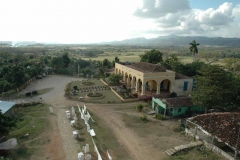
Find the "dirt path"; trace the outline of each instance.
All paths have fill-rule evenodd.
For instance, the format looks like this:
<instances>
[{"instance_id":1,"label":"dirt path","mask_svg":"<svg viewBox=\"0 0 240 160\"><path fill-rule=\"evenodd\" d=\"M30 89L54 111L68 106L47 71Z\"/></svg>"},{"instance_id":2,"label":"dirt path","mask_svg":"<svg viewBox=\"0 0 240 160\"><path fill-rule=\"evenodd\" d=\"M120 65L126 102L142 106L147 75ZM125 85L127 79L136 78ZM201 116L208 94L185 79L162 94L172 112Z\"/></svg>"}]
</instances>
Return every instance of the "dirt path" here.
<instances>
[{"instance_id":1,"label":"dirt path","mask_svg":"<svg viewBox=\"0 0 240 160\"><path fill-rule=\"evenodd\" d=\"M66 107L72 105L72 104L76 105L77 102L69 100L63 97L66 84L72 81L80 80L80 78L76 78L64 76L56 75L51 75L41 80L37 80L30 85L22 92L24 93L28 91L37 90L47 88L53 88L52 90L45 94L33 98L36 102L41 96L44 102L50 105L54 108L54 113L55 119L53 118L52 122L54 127L52 135L52 139L54 139L47 148L49 149L50 159L61 159L72 160L77 159L77 154L80 150L82 146L80 146L74 138L72 133L73 129L70 125L68 120L65 115ZM144 160L151 159L158 160L162 159L167 156L163 152L165 148L161 150L161 146L157 143L165 143L165 146L170 147L175 144L178 145L185 141L178 138L179 137L173 138L163 136L159 137L159 136L149 134L142 137L138 135L134 129L126 127L122 117L124 113L129 113L125 111L120 111L116 110L116 107L123 107L129 105L136 106L139 102L136 103L124 104L95 104L87 103L86 105L89 110L95 115L99 117L112 131L116 136L119 142L130 154L133 160ZM164 128L160 126L160 122L158 120L155 127L154 122L153 126L149 132L159 126L160 128L157 134L161 134L161 130L162 128L164 133ZM32 100L31 98L27 98L23 100L26 102ZM16 102L20 103L20 100L16 100ZM59 140L62 144L60 146ZM131 114L135 114L136 111ZM55 156L60 155L62 156Z\"/></svg>"}]
</instances>

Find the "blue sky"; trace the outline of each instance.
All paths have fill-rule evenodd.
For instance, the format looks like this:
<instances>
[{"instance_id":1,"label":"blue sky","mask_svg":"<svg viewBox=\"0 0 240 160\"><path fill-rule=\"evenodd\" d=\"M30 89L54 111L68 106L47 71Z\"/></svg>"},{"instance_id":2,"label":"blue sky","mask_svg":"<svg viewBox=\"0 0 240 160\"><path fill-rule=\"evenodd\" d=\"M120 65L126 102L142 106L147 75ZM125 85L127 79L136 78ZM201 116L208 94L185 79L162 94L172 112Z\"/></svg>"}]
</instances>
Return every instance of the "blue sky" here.
<instances>
[{"instance_id":1,"label":"blue sky","mask_svg":"<svg viewBox=\"0 0 240 160\"><path fill-rule=\"evenodd\" d=\"M192 8L196 8L200 9L205 10L209 8L213 8L216 9L222 4L225 2L228 2L233 3L234 6L238 4L239 4L239 0L227 0L229 1L225 0L190 0L190 7Z\"/></svg>"},{"instance_id":2,"label":"blue sky","mask_svg":"<svg viewBox=\"0 0 240 160\"><path fill-rule=\"evenodd\" d=\"M0 0L0 18L1 22L0 29L0 41L8 40L9 41L26 41L49 42L74 43L88 43L120 40L139 37L151 38L173 34L181 36L194 36L223 37L236 37L240 38L240 0L185 0Z\"/></svg>"}]
</instances>

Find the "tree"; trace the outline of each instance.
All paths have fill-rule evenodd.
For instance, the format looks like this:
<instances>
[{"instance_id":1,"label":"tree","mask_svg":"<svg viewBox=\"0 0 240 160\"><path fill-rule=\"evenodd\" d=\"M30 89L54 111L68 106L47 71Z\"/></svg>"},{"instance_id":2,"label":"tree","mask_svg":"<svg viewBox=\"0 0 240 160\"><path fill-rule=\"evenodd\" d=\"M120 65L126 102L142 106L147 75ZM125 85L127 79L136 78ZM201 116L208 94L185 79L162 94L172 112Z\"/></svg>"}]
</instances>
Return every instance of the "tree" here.
<instances>
[{"instance_id":1,"label":"tree","mask_svg":"<svg viewBox=\"0 0 240 160\"><path fill-rule=\"evenodd\" d=\"M100 78L105 79L105 74L103 68L99 68L99 70Z\"/></svg>"},{"instance_id":2,"label":"tree","mask_svg":"<svg viewBox=\"0 0 240 160\"><path fill-rule=\"evenodd\" d=\"M239 97L238 97L240 89L238 79L229 72L225 71L224 69L217 65L205 65L200 69L199 74L200 75L195 76L196 87L193 92L192 95L192 100L194 104L199 106L201 107L205 107L208 109L212 108L215 109L230 110L235 109L238 104L239 100Z\"/></svg>"},{"instance_id":3,"label":"tree","mask_svg":"<svg viewBox=\"0 0 240 160\"><path fill-rule=\"evenodd\" d=\"M105 67L111 68L112 66L111 62L107 59L104 59L102 64L104 68Z\"/></svg>"},{"instance_id":4,"label":"tree","mask_svg":"<svg viewBox=\"0 0 240 160\"><path fill-rule=\"evenodd\" d=\"M115 61L116 63L120 62L120 59L117 57L115 57Z\"/></svg>"},{"instance_id":5,"label":"tree","mask_svg":"<svg viewBox=\"0 0 240 160\"><path fill-rule=\"evenodd\" d=\"M239 71L240 71L240 60L237 58L225 58L224 61L225 64L225 68L229 70L230 71L234 71L232 72Z\"/></svg>"},{"instance_id":6,"label":"tree","mask_svg":"<svg viewBox=\"0 0 240 160\"><path fill-rule=\"evenodd\" d=\"M189 42L190 48L189 49L191 54L192 52L193 57L193 61L197 60L196 59L196 54L198 54L198 50L197 46L201 44L197 43L196 42L194 39L190 44Z\"/></svg>"},{"instance_id":7,"label":"tree","mask_svg":"<svg viewBox=\"0 0 240 160\"><path fill-rule=\"evenodd\" d=\"M65 69L66 68L67 68L71 61L69 57L68 58L68 53L66 52L62 57Z\"/></svg>"},{"instance_id":8,"label":"tree","mask_svg":"<svg viewBox=\"0 0 240 160\"><path fill-rule=\"evenodd\" d=\"M9 134L10 129L16 125L14 120L8 116L5 116L0 109L0 137L5 136Z\"/></svg>"},{"instance_id":9,"label":"tree","mask_svg":"<svg viewBox=\"0 0 240 160\"><path fill-rule=\"evenodd\" d=\"M119 84L121 79L123 78L123 76L119 74L111 74L109 77L110 82L113 83Z\"/></svg>"},{"instance_id":10,"label":"tree","mask_svg":"<svg viewBox=\"0 0 240 160\"><path fill-rule=\"evenodd\" d=\"M161 66L162 66L168 69L172 69L175 64L180 63L180 61L176 54L170 54L170 56L166 59L164 61L160 62Z\"/></svg>"},{"instance_id":11,"label":"tree","mask_svg":"<svg viewBox=\"0 0 240 160\"><path fill-rule=\"evenodd\" d=\"M145 52L145 54L141 55L140 56L140 62L146 62L156 64L163 61L162 58L162 53L160 51L153 49L150 51Z\"/></svg>"}]
</instances>

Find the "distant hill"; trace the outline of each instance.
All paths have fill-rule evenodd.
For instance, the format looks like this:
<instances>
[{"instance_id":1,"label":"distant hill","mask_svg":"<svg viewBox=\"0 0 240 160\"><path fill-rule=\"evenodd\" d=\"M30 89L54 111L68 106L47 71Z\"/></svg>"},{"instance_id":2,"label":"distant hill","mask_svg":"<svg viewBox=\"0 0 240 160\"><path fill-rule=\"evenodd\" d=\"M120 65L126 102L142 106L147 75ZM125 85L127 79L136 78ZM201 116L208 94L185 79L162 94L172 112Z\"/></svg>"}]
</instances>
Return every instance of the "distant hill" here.
<instances>
[{"instance_id":1,"label":"distant hill","mask_svg":"<svg viewBox=\"0 0 240 160\"><path fill-rule=\"evenodd\" d=\"M182 36L170 35L168 36L160 36L156 38L147 39L142 37L141 38L125 39L127 40L109 42L103 43L101 44L106 44L125 45L135 45L154 46L172 46L170 45L179 46L183 46L187 45L187 47L192 40L196 40L202 47L203 45L210 46L217 46L236 47L240 47L240 38L227 38L217 37L209 38L211 37L193 36Z\"/></svg>"}]
</instances>

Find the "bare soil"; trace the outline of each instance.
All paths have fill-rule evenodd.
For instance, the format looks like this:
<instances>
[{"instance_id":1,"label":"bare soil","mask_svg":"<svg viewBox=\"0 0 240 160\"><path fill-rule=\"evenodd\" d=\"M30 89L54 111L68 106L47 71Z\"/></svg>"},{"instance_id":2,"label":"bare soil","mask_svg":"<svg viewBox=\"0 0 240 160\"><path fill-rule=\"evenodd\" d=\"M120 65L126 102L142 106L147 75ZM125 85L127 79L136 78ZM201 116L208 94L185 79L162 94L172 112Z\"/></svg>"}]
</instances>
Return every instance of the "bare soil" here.
<instances>
[{"instance_id":1,"label":"bare soil","mask_svg":"<svg viewBox=\"0 0 240 160\"><path fill-rule=\"evenodd\" d=\"M134 160L159 160L167 158L167 156L164 151L174 146L188 143L190 140L178 132L174 132L174 129L178 126L178 122L176 120L160 121L155 119L148 115L147 117L149 121L145 123L140 120L140 117L143 113L136 111L136 105L142 102L136 102L132 103L106 104L100 104L86 103L87 109L99 120L98 124L106 125L109 133L113 133L119 144L118 150L109 149L111 156L115 159L121 159L125 160L129 159ZM64 97L64 90L66 85L70 82L80 80L80 78L56 75L50 75L42 79L37 80L28 86L23 92L48 88L54 88L47 93L35 97L23 99L25 102L33 100L38 101L41 96L43 102L48 104L54 108L54 114L50 115L49 119L53 127L48 134L50 136L51 142L45 146L47 150L44 156L54 160L62 160L60 159L72 160L77 159L77 153L81 150L82 146L74 139L72 133L73 129L70 125L68 120L65 115L65 111L68 109L67 106L75 105L78 103L81 107L84 103L71 100ZM122 157L117 152L127 155ZM16 100L16 102L21 103L20 99ZM105 140L98 140L102 142ZM142 104L146 105L143 101Z\"/></svg>"}]
</instances>

